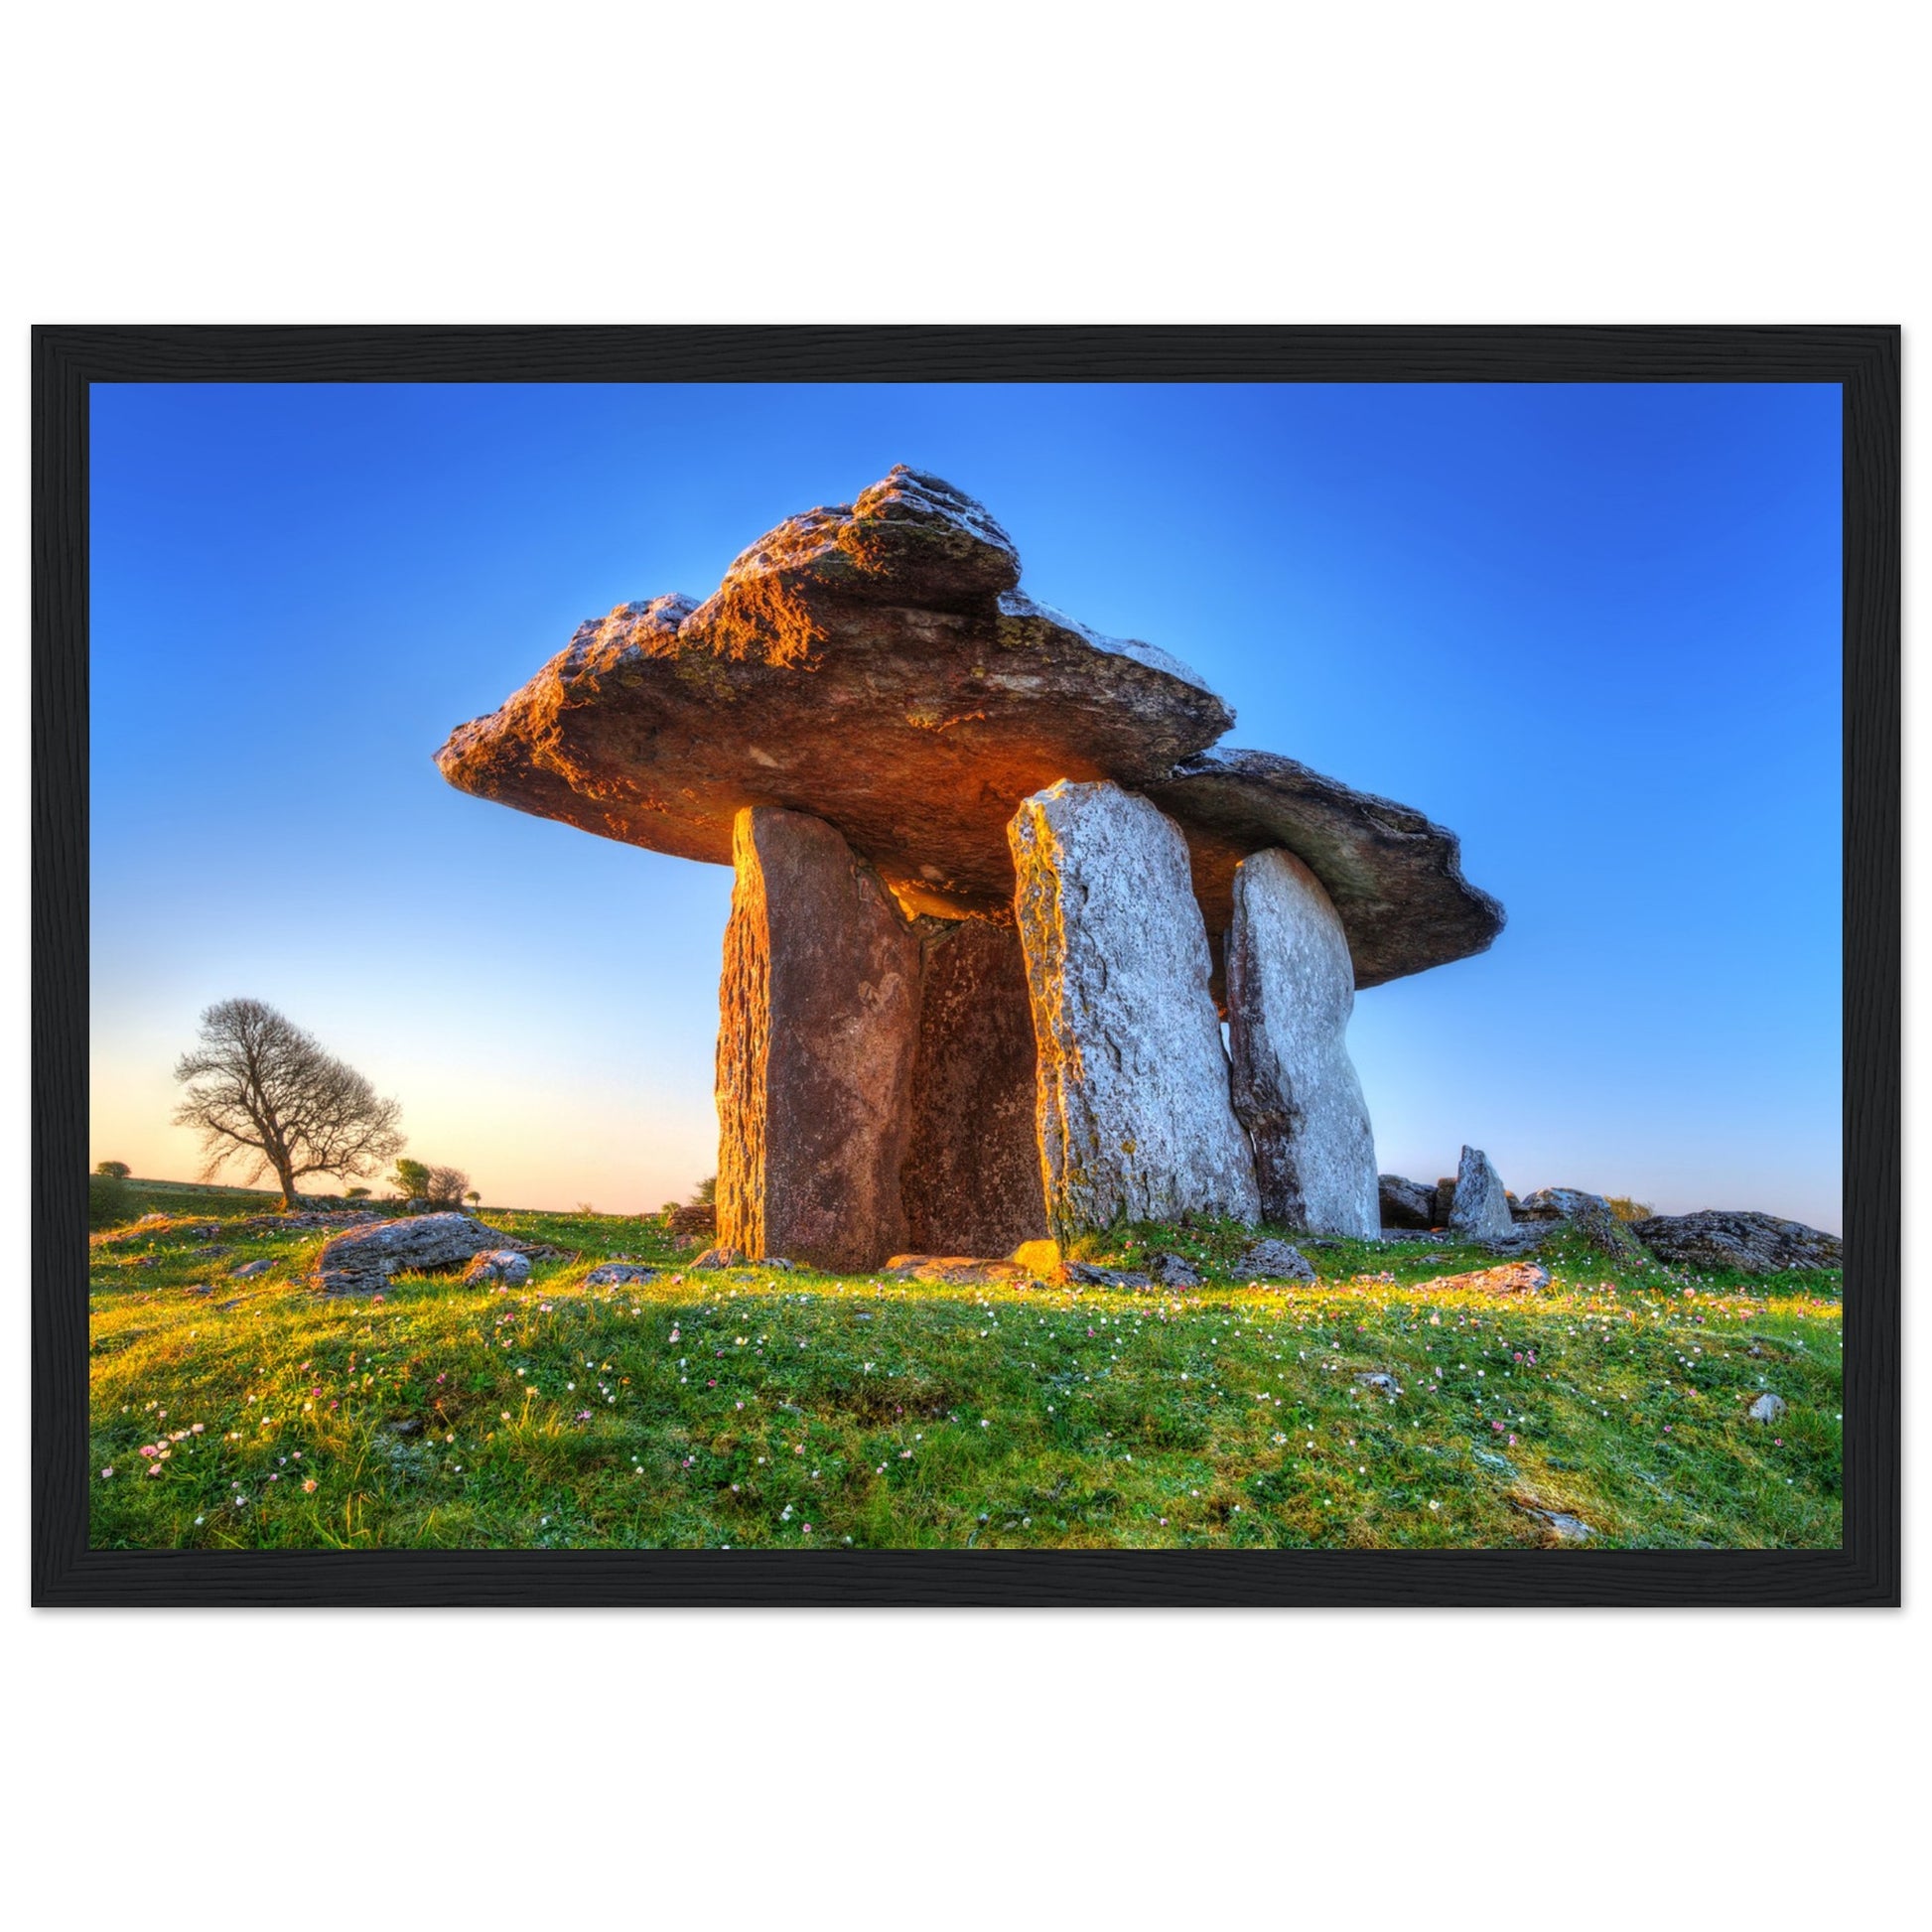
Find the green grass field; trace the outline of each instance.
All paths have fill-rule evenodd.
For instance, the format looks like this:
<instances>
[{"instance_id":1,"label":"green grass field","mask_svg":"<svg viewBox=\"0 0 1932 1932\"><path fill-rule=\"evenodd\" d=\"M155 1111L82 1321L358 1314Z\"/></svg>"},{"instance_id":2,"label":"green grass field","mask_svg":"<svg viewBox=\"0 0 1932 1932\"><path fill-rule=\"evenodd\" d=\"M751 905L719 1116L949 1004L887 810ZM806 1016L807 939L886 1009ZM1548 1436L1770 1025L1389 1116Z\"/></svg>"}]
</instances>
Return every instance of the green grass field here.
<instances>
[{"instance_id":1,"label":"green grass field","mask_svg":"<svg viewBox=\"0 0 1932 1932\"><path fill-rule=\"evenodd\" d=\"M1550 1288L1505 1298L1424 1285L1495 1259L1437 1239L1311 1247L1318 1284L1253 1287L1221 1278L1184 1293L1051 1287L944 1288L759 1268L700 1275L649 1221L483 1209L492 1225L569 1251L508 1291L403 1276L381 1298L324 1300L299 1282L324 1233L238 1227L266 1202L196 1190L193 1214L227 1224L212 1243L182 1225L98 1230L91 1245L92 1540L96 1547L1439 1547L1554 1544L1586 1524L1588 1547L1821 1547L1840 1541L1841 1402L1840 1277L1707 1278L1610 1265L1572 1238L1543 1250ZM1129 1230L1114 1253L1130 1264L1148 1240L1214 1267L1233 1252L1234 1230ZM585 1289L588 1268L618 1256L664 1270L638 1289ZM1775 1425L1747 1422L1746 1407L1767 1388L1790 1405ZM139 1212L170 1190L130 1181ZM1393 1375L1397 1396L1358 1380Z\"/></svg>"}]
</instances>

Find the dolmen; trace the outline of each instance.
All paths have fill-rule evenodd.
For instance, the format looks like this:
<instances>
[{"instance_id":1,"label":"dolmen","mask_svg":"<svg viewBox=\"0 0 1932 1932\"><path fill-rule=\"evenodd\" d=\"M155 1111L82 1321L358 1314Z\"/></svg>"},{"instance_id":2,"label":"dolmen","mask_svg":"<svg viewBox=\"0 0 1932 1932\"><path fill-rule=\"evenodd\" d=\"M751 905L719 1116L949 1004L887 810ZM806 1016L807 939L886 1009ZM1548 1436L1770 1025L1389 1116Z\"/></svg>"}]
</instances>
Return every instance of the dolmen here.
<instances>
[{"instance_id":1,"label":"dolmen","mask_svg":"<svg viewBox=\"0 0 1932 1932\"><path fill-rule=\"evenodd\" d=\"M1412 809L1354 790L1278 754L1221 748L1234 714L1194 671L1152 644L1103 636L1025 594L1015 545L984 507L937 478L899 467L850 503L792 516L742 554L707 601L663 595L593 620L500 710L456 729L436 759L457 788L609 838L735 869L720 994L717 1241L754 1259L778 1254L829 1269L875 1269L895 1255L1003 1256L1027 1241L1190 1213L1372 1238L1380 1226L1372 1126L1344 1038L1356 991L1483 951L1503 925L1503 908L1461 877L1456 838Z\"/></svg>"}]
</instances>

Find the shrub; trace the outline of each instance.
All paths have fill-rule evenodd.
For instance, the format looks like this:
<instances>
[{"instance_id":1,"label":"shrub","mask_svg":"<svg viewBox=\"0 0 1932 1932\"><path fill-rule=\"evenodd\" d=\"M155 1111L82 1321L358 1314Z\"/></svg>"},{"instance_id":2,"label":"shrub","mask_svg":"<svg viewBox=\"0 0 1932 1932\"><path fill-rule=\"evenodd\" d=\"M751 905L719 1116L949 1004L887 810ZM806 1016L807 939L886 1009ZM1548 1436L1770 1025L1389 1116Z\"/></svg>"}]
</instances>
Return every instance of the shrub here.
<instances>
[{"instance_id":1,"label":"shrub","mask_svg":"<svg viewBox=\"0 0 1932 1932\"><path fill-rule=\"evenodd\" d=\"M135 1207L133 1193L122 1176L97 1173L88 1179L89 1228L111 1226L133 1219Z\"/></svg>"},{"instance_id":2,"label":"shrub","mask_svg":"<svg viewBox=\"0 0 1932 1932\"><path fill-rule=\"evenodd\" d=\"M1655 1211L1652 1205L1621 1196L1607 1197L1607 1206L1618 1221L1631 1222L1651 1218Z\"/></svg>"}]
</instances>

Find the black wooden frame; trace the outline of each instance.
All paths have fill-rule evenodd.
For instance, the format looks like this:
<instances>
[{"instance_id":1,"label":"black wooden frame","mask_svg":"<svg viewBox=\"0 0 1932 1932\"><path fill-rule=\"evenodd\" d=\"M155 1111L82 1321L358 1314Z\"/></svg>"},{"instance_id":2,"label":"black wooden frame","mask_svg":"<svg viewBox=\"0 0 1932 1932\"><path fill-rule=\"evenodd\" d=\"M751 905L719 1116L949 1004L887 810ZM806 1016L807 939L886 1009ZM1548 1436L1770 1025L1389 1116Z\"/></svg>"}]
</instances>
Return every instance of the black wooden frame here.
<instances>
[{"instance_id":1,"label":"black wooden frame","mask_svg":"<svg viewBox=\"0 0 1932 1932\"><path fill-rule=\"evenodd\" d=\"M1485 328L886 327L607 328L40 327L33 335L33 1600L40 1605L931 1604L950 1605L1896 1605L1900 1599L1900 331L1891 327ZM1841 1549L1792 1551L839 1552L638 1551L123 1552L88 1548L86 1201L87 1054L88 398L92 382L747 381L1809 382L1843 385L1845 989L1845 1515Z\"/></svg>"}]
</instances>

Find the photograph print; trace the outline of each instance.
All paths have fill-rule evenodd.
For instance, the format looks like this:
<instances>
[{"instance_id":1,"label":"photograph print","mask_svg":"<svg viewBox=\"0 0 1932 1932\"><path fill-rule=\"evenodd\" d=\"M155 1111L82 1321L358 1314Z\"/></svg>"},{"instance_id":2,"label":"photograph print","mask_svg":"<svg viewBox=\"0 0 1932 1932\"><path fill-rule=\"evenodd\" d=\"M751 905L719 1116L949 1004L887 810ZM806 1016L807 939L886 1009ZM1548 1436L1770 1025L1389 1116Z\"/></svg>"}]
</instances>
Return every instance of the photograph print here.
<instances>
[{"instance_id":1,"label":"photograph print","mask_svg":"<svg viewBox=\"0 0 1932 1932\"><path fill-rule=\"evenodd\" d=\"M1822 382L168 382L94 383L87 418L87 1544L95 1552L1323 1552L1833 1551L1844 1534L1843 945L1842 392Z\"/></svg>"}]
</instances>

